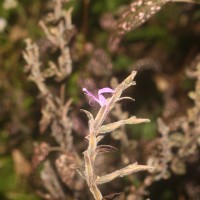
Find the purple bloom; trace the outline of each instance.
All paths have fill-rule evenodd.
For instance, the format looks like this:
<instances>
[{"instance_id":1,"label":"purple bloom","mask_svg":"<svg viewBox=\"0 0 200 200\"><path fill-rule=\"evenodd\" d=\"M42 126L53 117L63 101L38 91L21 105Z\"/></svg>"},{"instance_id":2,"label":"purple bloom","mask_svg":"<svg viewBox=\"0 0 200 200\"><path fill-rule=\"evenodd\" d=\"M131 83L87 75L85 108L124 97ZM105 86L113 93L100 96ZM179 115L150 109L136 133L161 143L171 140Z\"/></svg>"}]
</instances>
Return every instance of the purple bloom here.
<instances>
[{"instance_id":1,"label":"purple bloom","mask_svg":"<svg viewBox=\"0 0 200 200\"><path fill-rule=\"evenodd\" d=\"M116 92L112 89L107 87L105 88L103 88L98 91L98 97L95 96L91 93L85 88L82 89L83 92L90 97L92 98L90 99L99 103L101 107L107 104L107 100L106 99L103 95L105 93L112 93Z\"/></svg>"}]
</instances>

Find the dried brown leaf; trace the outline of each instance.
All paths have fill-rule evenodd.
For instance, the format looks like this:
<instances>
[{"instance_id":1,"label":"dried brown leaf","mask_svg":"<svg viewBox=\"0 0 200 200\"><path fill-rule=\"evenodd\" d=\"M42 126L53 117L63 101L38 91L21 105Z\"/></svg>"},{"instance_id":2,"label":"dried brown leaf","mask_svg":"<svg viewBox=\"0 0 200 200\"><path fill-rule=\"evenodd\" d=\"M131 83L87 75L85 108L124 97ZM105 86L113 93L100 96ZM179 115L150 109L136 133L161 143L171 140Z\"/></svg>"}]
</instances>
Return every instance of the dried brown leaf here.
<instances>
[{"instance_id":1,"label":"dried brown leaf","mask_svg":"<svg viewBox=\"0 0 200 200\"><path fill-rule=\"evenodd\" d=\"M119 150L117 148L110 145L101 145L97 146L96 150L97 154L108 153L109 152L113 152Z\"/></svg>"},{"instance_id":2,"label":"dried brown leaf","mask_svg":"<svg viewBox=\"0 0 200 200\"><path fill-rule=\"evenodd\" d=\"M34 154L32 160L32 161L33 168L36 168L39 164L45 160L48 155L50 150L50 146L47 143L43 142L41 143L34 148Z\"/></svg>"},{"instance_id":3,"label":"dried brown leaf","mask_svg":"<svg viewBox=\"0 0 200 200\"><path fill-rule=\"evenodd\" d=\"M117 197L122 193L113 193L115 194L111 194L103 197L103 200L113 200L117 198L115 197Z\"/></svg>"},{"instance_id":4,"label":"dried brown leaf","mask_svg":"<svg viewBox=\"0 0 200 200\"><path fill-rule=\"evenodd\" d=\"M12 156L14 163L15 170L16 174L23 176L28 176L31 172L32 168L30 163L29 162L24 156L18 149L14 149L12 152Z\"/></svg>"},{"instance_id":5,"label":"dried brown leaf","mask_svg":"<svg viewBox=\"0 0 200 200\"><path fill-rule=\"evenodd\" d=\"M56 160L55 165L56 163L56 167L61 179L69 188L73 188L74 186L74 179L76 172L76 159L74 155L69 153L67 154L63 154L59 156Z\"/></svg>"}]
</instances>

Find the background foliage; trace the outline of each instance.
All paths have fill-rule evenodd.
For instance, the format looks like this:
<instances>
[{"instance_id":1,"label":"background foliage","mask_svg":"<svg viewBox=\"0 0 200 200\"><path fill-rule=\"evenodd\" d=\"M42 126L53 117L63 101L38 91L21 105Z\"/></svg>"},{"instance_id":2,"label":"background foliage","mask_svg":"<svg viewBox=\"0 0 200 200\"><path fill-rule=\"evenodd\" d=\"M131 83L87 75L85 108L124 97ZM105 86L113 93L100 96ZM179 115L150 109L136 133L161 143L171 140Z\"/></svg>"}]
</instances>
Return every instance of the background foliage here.
<instances>
[{"instance_id":1,"label":"background foliage","mask_svg":"<svg viewBox=\"0 0 200 200\"><path fill-rule=\"evenodd\" d=\"M87 124L79 109L85 107L95 111L95 107L89 108L86 98L82 95L82 86L88 82L92 89L105 87L110 84L111 77L116 77L120 82L134 69L139 71L136 79L137 85L126 93L136 99L135 103L126 102L122 104L123 111L128 111L130 115L144 116L152 121L147 124L127 127L127 138L133 141L135 160L141 163L147 163L148 153L143 148L146 144L156 140L159 136L156 120L159 117L163 117L167 124L187 114L187 109L193 105L193 101L188 96L188 92L195 89L195 81L186 77L185 70L192 69L199 60L198 56L200 48L200 5L184 3L168 3L160 11L144 24L136 29L125 34L115 52L110 49L109 39L113 32L105 24L111 17L118 18L120 10L129 5L130 0L99 0L91 1L83 0L81 1L70 1L65 8L73 7L73 14L72 18L75 29L75 33L69 45L73 63L73 74L66 80L66 97L73 99L72 109L77 118L80 118L83 123L74 132L74 143L80 154L85 149L85 135L87 128ZM44 34L38 25L38 21L48 13L50 1L30 0L21 0L12 8L7 9L2 5L5 0L0 2L0 20L4 19L8 25L0 32L0 154L0 199L19 200L27 199L32 200L41 199L36 193L42 188L39 176L40 167L33 173L31 163L35 141L48 140L48 136L39 134L39 121L41 117L40 109L42 103L38 97L38 91L34 84L28 81L24 69L25 62L22 57L22 51L25 47L24 39L28 37L39 43ZM192 176L191 170L199 175L199 159L192 164L187 165L185 174L178 175L173 172L171 178L167 180L162 180L151 185L148 189L151 199L200 199L199 181ZM123 179L124 183L123 189L119 182L110 186L110 190L117 191L131 192L125 187L131 184L132 190L139 189L145 173L129 179ZM196 198L190 194L184 184L193 184L193 180L196 188ZM48 60L48 51L41 55L42 60ZM120 141L115 139L114 144L120 148ZM118 161L110 159L111 167ZM49 83L53 89L55 83L50 80ZM134 153L129 151L129 158Z\"/></svg>"}]
</instances>

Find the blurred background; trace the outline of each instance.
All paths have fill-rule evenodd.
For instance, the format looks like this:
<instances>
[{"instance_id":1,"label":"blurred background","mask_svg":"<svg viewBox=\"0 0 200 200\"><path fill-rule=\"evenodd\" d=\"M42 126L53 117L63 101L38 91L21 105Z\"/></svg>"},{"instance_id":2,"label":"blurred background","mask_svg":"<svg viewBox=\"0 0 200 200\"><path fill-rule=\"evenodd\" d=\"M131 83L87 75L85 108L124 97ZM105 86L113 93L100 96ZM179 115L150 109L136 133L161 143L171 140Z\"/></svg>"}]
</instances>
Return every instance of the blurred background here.
<instances>
[{"instance_id":1,"label":"blurred background","mask_svg":"<svg viewBox=\"0 0 200 200\"><path fill-rule=\"evenodd\" d=\"M88 147L85 138L87 134L87 120L80 110L81 108L90 110L93 114L97 112L98 105L90 106L87 99L82 92L83 86L93 91L106 87L111 87L122 81L133 69L138 71L136 79L137 85L127 90L125 95L135 98L135 102L126 101L122 103L120 109L108 120L117 119L122 113L150 119L150 123L132 126L114 133L106 139L105 143L111 143L120 149L113 157L109 154L104 167L113 172L118 162L127 163L131 161L146 164L150 157L157 155L160 150L155 148L155 142L160 139L160 132L157 125L157 120L160 116L168 126L177 126L170 129L169 134L175 133L185 141L185 131L180 123L187 121L188 109L195 105L194 101L188 96L189 92L195 90L196 79L188 77L186 73L188 69L194 70L200 61L200 8L199 4L181 3L170 3L158 5L162 8L146 20L123 32L119 32L122 13L130 8L132 1L128 0L97 0L93 1L87 0L71 0L64 3L63 10L73 8L72 15L73 30L70 37L66 32L66 38L70 38L68 44L72 62L72 73L61 82L65 84L65 100L70 98L73 100L69 113L72 123L72 132L74 148L82 158L82 152ZM43 141L54 146L56 142L46 133L40 134L41 107L44 103L35 84L29 80L24 70L26 63L21 55L26 46L24 40L30 37L40 48L40 61L46 63L52 56L56 57L59 53L49 46L44 33L38 23L42 19L52 11L52 1L28 0L0 0L0 7L0 200L25 200L56 199L51 196L41 194L49 193L48 189L43 186L40 174L43 168L43 163L38 164L37 168L33 168L32 160L35 146ZM171 200L200 199L200 184L198 178L200 173L199 156L199 143L188 160L188 155L181 157L178 169L171 167L171 158L164 163L169 167L170 175L162 176L158 180L147 183L143 186L147 172L128 178L123 178L123 185L119 180L112 182L108 188L103 187L102 191L106 193L113 192L124 192L119 199L148 199ZM92 199L88 191L84 198L81 194L84 190L80 188L77 197L69 185L62 183L63 190L69 195L65 199ZM58 83L49 78L46 83L51 89L53 94L57 94ZM174 158L179 147L169 149ZM49 160L55 160L55 155L49 155ZM125 139L120 135L125 132L127 133ZM196 131L200 135L200 130L197 126ZM129 12L130 21L134 20ZM102 162L100 157L98 163Z\"/></svg>"}]
</instances>

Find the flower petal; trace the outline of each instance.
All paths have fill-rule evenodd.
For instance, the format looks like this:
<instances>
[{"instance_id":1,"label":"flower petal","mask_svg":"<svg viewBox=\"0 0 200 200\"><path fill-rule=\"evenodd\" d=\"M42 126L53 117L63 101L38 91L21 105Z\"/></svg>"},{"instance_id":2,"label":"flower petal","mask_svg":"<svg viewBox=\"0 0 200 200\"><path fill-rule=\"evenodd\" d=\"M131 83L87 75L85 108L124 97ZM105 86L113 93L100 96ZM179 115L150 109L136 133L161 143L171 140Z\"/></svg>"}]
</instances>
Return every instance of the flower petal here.
<instances>
[{"instance_id":1,"label":"flower petal","mask_svg":"<svg viewBox=\"0 0 200 200\"><path fill-rule=\"evenodd\" d=\"M108 87L104 87L106 88L103 88L98 91L98 95L105 93L112 93L116 92L112 89Z\"/></svg>"},{"instance_id":2,"label":"flower petal","mask_svg":"<svg viewBox=\"0 0 200 200\"><path fill-rule=\"evenodd\" d=\"M85 88L83 88L82 91L86 93L85 94L91 97L92 97L93 100L98 101L98 98L96 97Z\"/></svg>"},{"instance_id":3,"label":"flower petal","mask_svg":"<svg viewBox=\"0 0 200 200\"><path fill-rule=\"evenodd\" d=\"M99 96L99 101L101 102L100 105L103 106L107 104L107 102L106 98L102 95L101 94L97 96Z\"/></svg>"},{"instance_id":4,"label":"flower petal","mask_svg":"<svg viewBox=\"0 0 200 200\"><path fill-rule=\"evenodd\" d=\"M107 87L100 89L98 92L98 98L96 97L85 88L82 89L83 92L85 92L85 94L91 97L90 101L89 102L90 105L92 105L92 101L95 101L99 103L101 107L107 104L107 102L106 98L101 94L106 93L112 93L116 92L112 89L108 87Z\"/></svg>"},{"instance_id":5,"label":"flower petal","mask_svg":"<svg viewBox=\"0 0 200 200\"><path fill-rule=\"evenodd\" d=\"M89 102L90 105L92 105L92 100L96 101L97 102L102 106L101 103L101 101L91 93L85 88L83 88L82 91L87 95L91 97L91 98Z\"/></svg>"}]
</instances>

